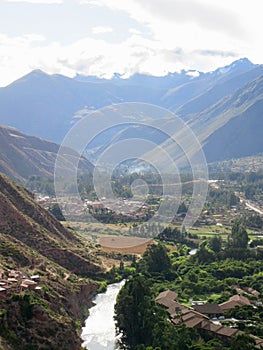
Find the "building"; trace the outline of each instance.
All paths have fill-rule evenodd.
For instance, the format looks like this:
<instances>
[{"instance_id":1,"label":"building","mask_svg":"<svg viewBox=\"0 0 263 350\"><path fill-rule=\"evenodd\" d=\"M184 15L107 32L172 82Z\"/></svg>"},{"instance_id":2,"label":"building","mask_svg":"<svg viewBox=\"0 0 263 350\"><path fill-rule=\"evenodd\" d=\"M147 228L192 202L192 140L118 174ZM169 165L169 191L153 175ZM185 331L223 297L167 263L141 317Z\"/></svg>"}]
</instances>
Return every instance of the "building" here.
<instances>
[{"instance_id":1,"label":"building","mask_svg":"<svg viewBox=\"0 0 263 350\"><path fill-rule=\"evenodd\" d=\"M237 306L251 305L250 301L245 296L236 295L232 296L228 301L219 305L215 304L194 305L195 310L187 307L174 300L178 297L177 293L168 290L159 294L156 299L156 302L166 308L169 314L171 322L176 326L183 324L187 327L195 328L200 334L206 338L216 338L221 339L224 343L229 344L231 340L231 338L239 334L243 334L243 332L237 329L216 324L208 318L222 315L224 310ZM248 335L255 340L257 349L263 349L263 339L257 337L252 335Z\"/></svg>"},{"instance_id":2,"label":"building","mask_svg":"<svg viewBox=\"0 0 263 350\"><path fill-rule=\"evenodd\" d=\"M223 311L219 305L217 304L204 304L202 305L194 305L193 308L196 311L209 317L210 318L217 318L223 315Z\"/></svg>"},{"instance_id":3,"label":"building","mask_svg":"<svg viewBox=\"0 0 263 350\"><path fill-rule=\"evenodd\" d=\"M178 298L178 294L176 292L169 290L161 292L156 298L156 301L160 300L160 299L175 300Z\"/></svg>"},{"instance_id":4,"label":"building","mask_svg":"<svg viewBox=\"0 0 263 350\"><path fill-rule=\"evenodd\" d=\"M222 311L224 311L232 309L237 306L240 307L244 306L245 305L251 305L251 303L249 299L242 295L238 295L238 294L229 298L229 300L223 303L219 304L220 307Z\"/></svg>"}]
</instances>

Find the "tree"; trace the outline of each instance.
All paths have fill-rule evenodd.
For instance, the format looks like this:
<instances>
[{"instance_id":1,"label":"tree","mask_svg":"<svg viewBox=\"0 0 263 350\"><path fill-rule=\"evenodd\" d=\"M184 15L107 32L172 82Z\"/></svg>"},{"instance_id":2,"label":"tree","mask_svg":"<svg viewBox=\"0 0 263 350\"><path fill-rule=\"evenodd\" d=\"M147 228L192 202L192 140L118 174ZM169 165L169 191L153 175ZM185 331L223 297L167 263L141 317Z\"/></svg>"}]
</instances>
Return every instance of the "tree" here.
<instances>
[{"instance_id":1,"label":"tree","mask_svg":"<svg viewBox=\"0 0 263 350\"><path fill-rule=\"evenodd\" d=\"M154 346L163 350L170 350L174 349L179 350L185 350L190 349L193 344L199 337L195 329L186 327L183 325L176 327L171 323L166 320L161 320L156 323L153 330L153 346Z\"/></svg>"},{"instance_id":2,"label":"tree","mask_svg":"<svg viewBox=\"0 0 263 350\"><path fill-rule=\"evenodd\" d=\"M135 349L136 345L143 344L146 346L150 346L152 342L152 330L156 321L155 319L154 306L151 301L150 296L151 295L149 287L145 279L141 276L137 276L126 282L126 283L119 293L115 307L115 317L117 334L121 335L121 342L125 349Z\"/></svg>"},{"instance_id":3,"label":"tree","mask_svg":"<svg viewBox=\"0 0 263 350\"><path fill-rule=\"evenodd\" d=\"M228 238L228 247L231 248L236 248L247 249L249 239L248 236L247 232L244 226L238 221L236 221L233 226L231 232L231 233Z\"/></svg>"},{"instance_id":4,"label":"tree","mask_svg":"<svg viewBox=\"0 0 263 350\"><path fill-rule=\"evenodd\" d=\"M222 240L220 236L216 236L216 235L212 237L209 241L209 247L216 253L220 252L222 248Z\"/></svg>"},{"instance_id":5,"label":"tree","mask_svg":"<svg viewBox=\"0 0 263 350\"><path fill-rule=\"evenodd\" d=\"M182 233L178 228L174 227L175 228L169 227L167 227L159 233L158 238L159 239L163 241L179 242L183 242L183 239L185 235L185 233Z\"/></svg>"},{"instance_id":6,"label":"tree","mask_svg":"<svg viewBox=\"0 0 263 350\"><path fill-rule=\"evenodd\" d=\"M233 350L241 350L239 349L246 350L252 350L256 349L255 344L256 346L256 343L254 339L245 334L239 334L233 338L231 342L231 346L230 349Z\"/></svg>"},{"instance_id":7,"label":"tree","mask_svg":"<svg viewBox=\"0 0 263 350\"><path fill-rule=\"evenodd\" d=\"M171 267L171 262L166 249L162 244L151 244L147 249L143 255L143 260L144 268L149 272L156 272L160 273L164 272L168 272Z\"/></svg>"},{"instance_id":8,"label":"tree","mask_svg":"<svg viewBox=\"0 0 263 350\"><path fill-rule=\"evenodd\" d=\"M187 208L184 202L181 202L178 208L178 209L177 213L180 214L186 214L187 212Z\"/></svg>"},{"instance_id":9,"label":"tree","mask_svg":"<svg viewBox=\"0 0 263 350\"><path fill-rule=\"evenodd\" d=\"M49 210L49 212L53 214L56 218L57 220L61 221L65 221L65 218L62 213L61 209L58 203L55 203L51 205L48 210Z\"/></svg>"},{"instance_id":10,"label":"tree","mask_svg":"<svg viewBox=\"0 0 263 350\"><path fill-rule=\"evenodd\" d=\"M124 264L123 260L121 260L119 266L119 271L122 272L124 271Z\"/></svg>"},{"instance_id":11,"label":"tree","mask_svg":"<svg viewBox=\"0 0 263 350\"><path fill-rule=\"evenodd\" d=\"M194 255L194 259L197 259L199 263L206 263L214 261L216 257L215 256L215 252L212 250L210 248L207 244L207 241L205 241L200 244L200 245L195 256Z\"/></svg>"}]
</instances>

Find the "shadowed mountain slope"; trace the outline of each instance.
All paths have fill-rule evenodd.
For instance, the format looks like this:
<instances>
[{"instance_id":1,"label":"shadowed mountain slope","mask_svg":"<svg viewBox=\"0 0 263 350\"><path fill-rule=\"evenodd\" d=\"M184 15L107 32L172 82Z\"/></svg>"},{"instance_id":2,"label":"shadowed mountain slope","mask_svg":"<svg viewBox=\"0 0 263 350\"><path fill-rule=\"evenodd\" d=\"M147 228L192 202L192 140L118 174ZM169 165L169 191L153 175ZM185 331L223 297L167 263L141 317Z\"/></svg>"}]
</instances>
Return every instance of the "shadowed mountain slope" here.
<instances>
[{"instance_id":1,"label":"shadowed mountain slope","mask_svg":"<svg viewBox=\"0 0 263 350\"><path fill-rule=\"evenodd\" d=\"M4 173L10 177L19 181L22 182L30 176L33 175L38 175L44 177L53 177L56 158L60 146L58 144L35 137L27 135L13 128L9 127L0 126L0 172ZM84 158L80 158L79 168L86 171L91 172L94 166ZM66 152L74 157L80 157L77 153L69 149Z\"/></svg>"}]
</instances>

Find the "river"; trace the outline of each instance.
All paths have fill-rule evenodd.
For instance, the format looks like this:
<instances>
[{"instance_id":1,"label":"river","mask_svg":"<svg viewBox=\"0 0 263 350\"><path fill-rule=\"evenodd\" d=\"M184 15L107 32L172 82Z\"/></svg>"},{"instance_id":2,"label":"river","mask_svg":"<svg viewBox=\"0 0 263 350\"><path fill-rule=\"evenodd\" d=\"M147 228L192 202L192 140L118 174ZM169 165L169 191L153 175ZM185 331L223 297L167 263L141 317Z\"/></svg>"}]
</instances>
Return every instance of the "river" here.
<instances>
[{"instance_id":1,"label":"river","mask_svg":"<svg viewBox=\"0 0 263 350\"><path fill-rule=\"evenodd\" d=\"M114 313L114 307L118 293L125 282L124 281L116 283L109 285L106 292L98 294L93 301L97 304L89 310L90 314L85 323L85 327L83 327L81 337L83 341L82 345L85 349L92 350L115 350L116 348L115 324L113 319Z\"/></svg>"},{"instance_id":2,"label":"river","mask_svg":"<svg viewBox=\"0 0 263 350\"><path fill-rule=\"evenodd\" d=\"M114 315L114 307L118 293L123 285L124 285L125 281L120 282L112 284L107 287L107 291L105 293L101 293L96 296L94 300L95 306L90 309L90 314L85 323L85 327L83 327L81 337L83 341L82 345L85 349L92 350L113 350L117 349L116 344L115 325L113 317ZM193 255L196 253L197 249L191 249L189 255Z\"/></svg>"}]
</instances>

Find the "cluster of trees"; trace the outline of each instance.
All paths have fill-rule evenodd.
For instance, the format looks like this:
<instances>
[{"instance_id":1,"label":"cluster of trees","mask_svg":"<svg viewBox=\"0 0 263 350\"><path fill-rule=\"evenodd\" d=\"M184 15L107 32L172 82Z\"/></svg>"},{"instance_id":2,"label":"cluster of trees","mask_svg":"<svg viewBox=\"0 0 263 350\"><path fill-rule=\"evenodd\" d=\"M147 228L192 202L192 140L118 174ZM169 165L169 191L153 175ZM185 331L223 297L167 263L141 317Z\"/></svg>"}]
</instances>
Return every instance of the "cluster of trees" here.
<instances>
[{"instance_id":1,"label":"cluster of trees","mask_svg":"<svg viewBox=\"0 0 263 350\"><path fill-rule=\"evenodd\" d=\"M191 247L196 247L196 245L193 240L189 239L192 238L197 238L197 236L189 235L186 230L184 226L180 229L174 226L168 226L157 235L157 238L161 241L170 242L178 245L182 244L187 245Z\"/></svg>"},{"instance_id":2,"label":"cluster of trees","mask_svg":"<svg viewBox=\"0 0 263 350\"><path fill-rule=\"evenodd\" d=\"M237 197L233 191L217 189L214 189L214 188L209 190L208 197L209 208L213 208L223 206L227 208L238 205L240 201L239 197Z\"/></svg>"},{"instance_id":3,"label":"cluster of trees","mask_svg":"<svg viewBox=\"0 0 263 350\"><path fill-rule=\"evenodd\" d=\"M238 191L244 193L246 199L255 200L260 200L262 203L263 197L262 195L263 191L263 171L261 170L255 172L224 172L210 173L210 176L217 179L224 180L224 182L228 187L233 188ZM233 206L238 204L238 197L235 198L234 192L228 190L220 191L222 190L211 189L209 195L209 199L216 204L220 202L223 206L225 204L230 205L231 201Z\"/></svg>"},{"instance_id":4,"label":"cluster of trees","mask_svg":"<svg viewBox=\"0 0 263 350\"><path fill-rule=\"evenodd\" d=\"M248 214L243 215L242 220L243 225L246 227L256 228L261 229L263 228L263 218L259 214L251 213L246 213Z\"/></svg>"},{"instance_id":5,"label":"cluster of trees","mask_svg":"<svg viewBox=\"0 0 263 350\"><path fill-rule=\"evenodd\" d=\"M57 220L61 221L65 221L65 218L58 203L55 203L51 205L50 206L48 209L50 213L54 215L57 219Z\"/></svg>"},{"instance_id":6,"label":"cluster of trees","mask_svg":"<svg viewBox=\"0 0 263 350\"><path fill-rule=\"evenodd\" d=\"M199 337L196 331L191 328L187 328L182 325L176 329L166 318L166 312L155 304L149 283L143 275L137 275L126 283L118 295L117 302L115 308L115 316L117 332L122 335L121 340L121 349L145 350L156 349L166 350L179 349L190 349L191 347Z\"/></svg>"},{"instance_id":7,"label":"cluster of trees","mask_svg":"<svg viewBox=\"0 0 263 350\"><path fill-rule=\"evenodd\" d=\"M252 306L250 305L246 305L242 307L240 307L236 306L235 308L230 310L226 312L226 317L231 318L233 318L240 321L235 321L235 326L242 331L248 331L251 333L255 334L256 336L263 337L263 324L262 320L263 312L263 307L259 305L256 309Z\"/></svg>"},{"instance_id":8,"label":"cluster of trees","mask_svg":"<svg viewBox=\"0 0 263 350\"><path fill-rule=\"evenodd\" d=\"M174 259L168 253L166 248L161 244L149 246L142 258L136 265L136 274L128 279L118 296L115 308L116 332L120 335L121 349L146 350L230 350L244 349L249 350L255 349L255 341L245 334L233 338L230 344L225 344L218 339L202 339L195 329L185 327L182 321L177 328L168 321L166 311L155 303L154 298L161 290L170 289L177 291L182 301L184 297L186 302L189 297L198 297L211 293L222 293L216 301L223 302L236 292L232 288L232 284L237 284L258 287L262 282L257 283L259 270L263 269L262 261L250 260L237 264L236 259L229 259L208 263L199 263L191 257L181 257ZM251 313L250 309L244 311L247 315ZM208 299L211 303L216 300ZM257 316L260 317L260 311Z\"/></svg>"},{"instance_id":9,"label":"cluster of trees","mask_svg":"<svg viewBox=\"0 0 263 350\"><path fill-rule=\"evenodd\" d=\"M220 259L232 258L241 259L245 257L255 257L255 253L248 250L248 245L249 239L247 231L241 220L236 220L232 227L231 232L228 236L227 242L223 242L220 236L216 236L216 235L209 239L204 241L200 244L199 248L195 257L200 262L211 262Z\"/></svg>"},{"instance_id":10,"label":"cluster of trees","mask_svg":"<svg viewBox=\"0 0 263 350\"><path fill-rule=\"evenodd\" d=\"M263 174L262 170L257 172L253 172L246 174L245 178L242 183L242 190L244 193L246 198L249 199L255 199L260 198L262 197L263 185Z\"/></svg>"},{"instance_id":11,"label":"cluster of trees","mask_svg":"<svg viewBox=\"0 0 263 350\"><path fill-rule=\"evenodd\" d=\"M33 191L47 195L52 196L56 195L55 194L54 185L54 178L52 177L44 177L35 175L31 175L33 176L30 176L25 185L26 188L33 192Z\"/></svg>"}]
</instances>

